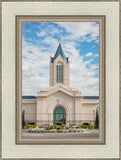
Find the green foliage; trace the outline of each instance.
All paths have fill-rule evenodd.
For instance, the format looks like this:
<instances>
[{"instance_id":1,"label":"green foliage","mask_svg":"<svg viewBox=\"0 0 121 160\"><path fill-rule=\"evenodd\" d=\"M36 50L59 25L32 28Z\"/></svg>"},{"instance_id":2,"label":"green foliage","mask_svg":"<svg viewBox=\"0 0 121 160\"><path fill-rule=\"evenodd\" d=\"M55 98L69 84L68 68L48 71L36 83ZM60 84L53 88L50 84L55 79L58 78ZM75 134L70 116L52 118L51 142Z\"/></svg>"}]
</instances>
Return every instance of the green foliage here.
<instances>
[{"instance_id":1,"label":"green foliage","mask_svg":"<svg viewBox=\"0 0 121 160\"><path fill-rule=\"evenodd\" d=\"M94 125L90 124L88 126L89 129L93 130L94 129Z\"/></svg>"},{"instance_id":2,"label":"green foliage","mask_svg":"<svg viewBox=\"0 0 121 160\"><path fill-rule=\"evenodd\" d=\"M33 127L31 128L35 128L39 125L35 124L31 126Z\"/></svg>"},{"instance_id":3,"label":"green foliage","mask_svg":"<svg viewBox=\"0 0 121 160\"><path fill-rule=\"evenodd\" d=\"M67 126L65 124L57 125L55 124L51 126L50 129L57 129L57 127L64 128Z\"/></svg>"},{"instance_id":4,"label":"green foliage","mask_svg":"<svg viewBox=\"0 0 121 160\"><path fill-rule=\"evenodd\" d=\"M92 130L94 129L94 125L91 124L87 125L82 124L80 127L85 129L88 128Z\"/></svg>"},{"instance_id":5,"label":"green foliage","mask_svg":"<svg viewBox=\"0 0 121 160\"><path fill-rule=\"evenodd\" d=\"M58 125L55 124L51 126L50 129L56 129Z\"/></svg>"},{"instance_id":6,"label":"green foliage","mask_svg":"<svg viewBox=\"0 0 121 160\"><path fill-rule=\"evenodd\" d=\"M88 125L82 125L84 124L80 125L80 127L85 129L88 128Z\"/></svg>"},{"instance_id":7,"label":"green foliage","mask_svg":"<svg viewBox=\"0 0 121 160\"><path fill-rule=\"evenodd\" d=\"M96 111L96 117L95 124L95 128L99 128L99 116L97 108Z\"/></svg>"},{"instance_id":8,"label":"green foliage","mask_svg":"<svg viewBox=\"0 0 121 160\"><path fill-rule=\"evenodd\" d=\"M33 128L35 128L39 125L35 124L31 125L33 124L26 124L27 128L28 129Z\"/></svg>"},{"instance_id":9,"label":"green foliage","mask_svg":"<svg viewBox=\"0 0 121 160\"><path fill-rule=\"evenodd\" d=\"M32 125L30 124L26 124L27 128L28 129L32 128Z\"/></svg>"},{"instance_id":10,"label":"green foliage","mask_svg":"<svg viewBox=\"0 0 121 160\"><path fill-rule=\"evenodd\" d=\"M65 124L61 124L61 127L64 128L67 126Z\"/></svg>"},{"instance_id":11,"label":"green foliage","mask_svg":"<svg viewBox=\"0 0 121 160\"><path fill-rule=\"evenodd\" d=\"M22 129L24 129L25 123L25 110L23 110L22 113Z\"/></svg>"}]
</instances>

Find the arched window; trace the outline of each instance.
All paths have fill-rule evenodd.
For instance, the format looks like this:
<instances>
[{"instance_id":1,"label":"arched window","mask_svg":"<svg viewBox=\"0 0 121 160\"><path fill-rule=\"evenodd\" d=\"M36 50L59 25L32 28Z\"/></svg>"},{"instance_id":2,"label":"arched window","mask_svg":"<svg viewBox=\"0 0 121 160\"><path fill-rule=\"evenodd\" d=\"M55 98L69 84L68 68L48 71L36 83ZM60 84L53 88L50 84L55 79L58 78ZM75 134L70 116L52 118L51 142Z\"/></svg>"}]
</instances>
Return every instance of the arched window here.
<instances>
[{"instance_id":1,"label":"arched window","mask_svg":"<svg viewBox=\"0 0 121 160\"><path fill-rule=\"evenodd\" d=\"M56 82L59 83L63 83L63 65L61 64L60 66L60 64L56 66L56 74L57 78L56 76Z\"/></svg>"},{"instance_id":2,"label":"arched window","mask_svg":"<svg viewBox=\"0 0 121 160\"><path fill-rule=\"evenodd\" d=\"M53 114L53 122L55 125L55 122L62 122L64 125L66 122L66 112L64 108L60 106L59 106L55 108Z\"/></svg>"}]
</instances>

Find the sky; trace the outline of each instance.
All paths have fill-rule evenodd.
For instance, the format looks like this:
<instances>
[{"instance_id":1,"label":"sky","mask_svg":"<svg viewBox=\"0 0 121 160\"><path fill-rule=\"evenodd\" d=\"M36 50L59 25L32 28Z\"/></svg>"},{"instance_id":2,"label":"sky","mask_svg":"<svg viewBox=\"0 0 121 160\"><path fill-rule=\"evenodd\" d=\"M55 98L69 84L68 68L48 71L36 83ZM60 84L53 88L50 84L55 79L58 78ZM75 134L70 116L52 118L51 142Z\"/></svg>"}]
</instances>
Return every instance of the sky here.
<instances>
[{"instance_id":1,"label":"sky","mask_svg":"<svg viewBox=\"0 0 121 160\"><path fill-rule=\"evenodd\" d=\"M50 56L54 56L56 51L59 44L59 37L62 37L61 41L61 45L66 56L66 57L70 56L70 87L77 89L82 92L82 95L87 96L99 96L99 22L22 22L22 95L32 95L36 96L41 89L49 87L49 76Z\"/></svg>"}]
</instances>

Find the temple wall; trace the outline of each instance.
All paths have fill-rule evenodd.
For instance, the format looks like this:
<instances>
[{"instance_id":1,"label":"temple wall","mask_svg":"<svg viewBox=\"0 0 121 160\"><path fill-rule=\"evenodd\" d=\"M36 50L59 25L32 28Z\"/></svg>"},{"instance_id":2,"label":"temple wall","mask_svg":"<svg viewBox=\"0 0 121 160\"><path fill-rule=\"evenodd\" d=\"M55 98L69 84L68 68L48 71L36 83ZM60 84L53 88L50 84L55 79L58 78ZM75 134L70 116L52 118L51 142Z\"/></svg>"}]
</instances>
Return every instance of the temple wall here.
<instances>
[{"instance_id":1,"label":"temple wall","mask_svg":"<svg viewBox=\"0 0 121 160\"><path fill-rule=\"evenodd\" d=\"M37 118L37 101L35 98L34 100L30 99L23 99L22 102L22 110L26 111L25 112L25 121L28 122L28 121L31 122L36 122Z\"/></svg>"},{"instance_id":2,"label":"temple wall","mask_svg":"<svg viewBox=\"0 0 121 160\"><path fill-rule=\"evenodd\" d=\"M55 108L55 107L59 106L63 107L66 111L66 123L67 125L72 124L77 124L89 122L89 123L93 123L95 119L96 115L96 110L99 105L99 100L85 100L71 97L63 93L59 92L56 93L46 98L38 98L33 100L31 99L23 99L22 102L22 110L25 110L25 121L28 122L28 121L35 122L41 124L48 124L48 122L51 126L53 123L53 112Z\"/></svg>"},{"instance_id":3,"label":"temple wall","mask_svg":"<svg viewBox=\"0 0 121 160\"><path fill-rule=\"evenodd\" d=\"M44 121L46 118L47 122L45 123L48 123L48 121L52 123L53 123L53 112L55 108L55 107L59 106L63 107L66 111L66 122L69 123L69 121L74 121L74 98L72 98L69 96L63 93L59 92L56 93L46 98L39 98L38 96L37 105L37 113L40 113L37 115L43 115L40 117L41 116L37 116L37 120ZM48 113L48 118L47 116Z\"/></svg>"}]
</instances>

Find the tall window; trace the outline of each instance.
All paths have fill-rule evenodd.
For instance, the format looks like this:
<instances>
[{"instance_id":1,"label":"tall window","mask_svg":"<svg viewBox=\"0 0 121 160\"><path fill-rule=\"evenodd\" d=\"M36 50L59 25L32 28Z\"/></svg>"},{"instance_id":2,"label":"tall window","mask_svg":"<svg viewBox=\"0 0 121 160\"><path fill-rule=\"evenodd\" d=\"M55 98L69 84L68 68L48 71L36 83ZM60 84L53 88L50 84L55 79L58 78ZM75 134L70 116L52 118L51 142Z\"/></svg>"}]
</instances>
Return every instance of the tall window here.
<instances>
[{"instance_id":1,"label":"tall window","mask_svg":"<svg viewBox=\"0 0 121 160\"><path fill-rule=\"evenodd\" d=\"M59 83L63 83L63 65L57 65L56 67L57 73L56 71L57 78L56 82Z\"/></svg>"}]
</instances>

